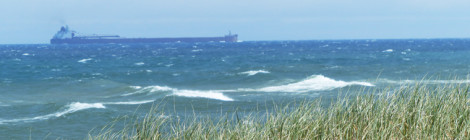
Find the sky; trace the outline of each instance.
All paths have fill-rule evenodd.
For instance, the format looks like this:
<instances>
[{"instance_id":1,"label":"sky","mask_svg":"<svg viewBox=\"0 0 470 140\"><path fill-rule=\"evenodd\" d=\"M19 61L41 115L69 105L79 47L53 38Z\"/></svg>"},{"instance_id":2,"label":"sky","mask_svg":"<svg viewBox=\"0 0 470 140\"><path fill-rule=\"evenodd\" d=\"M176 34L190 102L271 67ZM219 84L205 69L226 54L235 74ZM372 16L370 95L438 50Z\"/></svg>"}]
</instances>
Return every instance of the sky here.
<instances>
[{"instance_id":1,"label":"sky","mask_svg":"<svg viewBox=\"0 0 470 140\"><path fill-rule=\"evenodd\" d=\"M324 0L1 0L0 5L0 44L37 44L48 43L52 37L63 25L67 25L72 29L82 34L115 34L125 37L193 37L222 36L230 32L239 34L239 39L245 41L268 40L313 40L336 39L396 39L419 38L470 38L470 1L465 0Z\"/></svg>"}]
</instances>

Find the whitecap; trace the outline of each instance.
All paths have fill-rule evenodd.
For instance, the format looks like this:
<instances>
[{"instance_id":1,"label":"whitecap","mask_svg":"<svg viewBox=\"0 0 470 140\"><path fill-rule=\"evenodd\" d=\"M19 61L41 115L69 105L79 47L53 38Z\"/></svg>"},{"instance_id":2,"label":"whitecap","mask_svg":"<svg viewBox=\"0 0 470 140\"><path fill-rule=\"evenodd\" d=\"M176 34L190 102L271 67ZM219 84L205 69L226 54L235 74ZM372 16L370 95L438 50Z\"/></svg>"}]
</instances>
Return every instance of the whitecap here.
<instances>
[{"instance_id":1,"label":"whitecap","mask_svg":"<svg viewBox=\"0 0 470 140\"><path fill-rule=\"evenodd\" d=\"M261 73L265 74L270 73L269 71L261 70L251 70L253 71L249 71L238 73L240 74L244 74L250 76L251 76Z\"/></svg>"},{"instance_id":2,"label":"whitecap","mask_svg":"<svg viewBox=\"0 0 470 140\"><path fill-rule=\"evenodd\" d=\"M340 66L334 65L336 66L331 66L325 68L329 69L338 69L342 67Z\"/></svg>"},{"instance_id":3,"label":"whitecap","mask_svg":"<svg viewBox=\"0 0 470 140\"><path fill-rule=\"evenodd\" d=\"M146 64L143 62L138 62L133 65L135 65L140 66Z\"/></svg>"},{"instance_id":4,"label":"whitecap","mask_svg":"<svg viewBox=\"0 0 470 140\"><path fill-rule=\"evenodd\" d=\"M143 88L139 86L131 86L129 87L136 89L140 89L134 92L128 93L121 95L122 96L128 96L138 94L144 93L148 93L151 92L149 93L160 91L172 91L173 89L169 87L163 86L148 86Z\"/></svg>"},{"instance_id":5,"label":"whitecap","mask_svg":"<svg viewBox=\"0 0 470 140\"><path fill-rule=\"evenodd\" d=\"M391 49L388 49L383 51L381 52L393 52L395 50Z\"/></svg>"},{"instance_id":6,"label":"whitecap","mask_svg":"<svg viewBox=\"0 0 470 140\"><path fill-rule=\"evenodd\" d=\"M24 53L21 55L25 56L29 56L31 54L27 53Z\"/></svg>"},{"instance_id":7,"label":"whitecap","mask_svg":"<svg viewBox=\"0 0 470 140\"><path fill-rule=\"evenodd\" d=\"M154 100L146 100L144 101L135 101L119 102L107 102L102 104L120 105L133 105L142 104L154 102Z\"/></svg>"},{"instance_id":8,"label":"whitecap","mask_svg":"<svg viewBox=\"0 0 470 140\"><path fill-rule=\"evenodd\" d=\"M192 52L200 52L204 50L201 49L196 49L192 50Z\"/></svg>"},{"instance_id":9,"label":"whitecap","mask_svg":"<svg viewBox=\"0 0 470 140\"><path fill-rule=\"evenodd\" d=\"M6 120L0 119L0 124L6 123L25 122L29 122L41 120L47 120L47 119L60 117L64 115L68 114L82 110L93 108L105 109L104 108L106 107L101 103L85 103L75 102L68 105L67 104L67 109L66 109L62 111L50 114L39 116L29 118L25 118Z\"/></svg>"},{"instance_id":10,"label":"whitecap","mask_svg":"<svg viewBox=\"0 0 470 140\"><path fill-rule=\"evenodd\" d=\"M92 73L91 75L96 76L100 76L104 74L100 73Z\"/></svg>"},{"instance_id":11,"label":"whitecap","mask_svg":"<svg viewBox=\"0 0 470 140\"><path fill-rule=\"evenodd\" d=\"M221 92L209 91L205 91L187 90L175 90L173 94L173 95L187 97L207 98L211 99L215 99L225 101L233 101L233 99L226 96L222 93Z\"/></svg>"},{"instance_id":12,"label":"whitecap","mask_svg":"<svg viewBox=\"0 0 470 140\"><path fill-rule=\"evenodd\" d=\"M170 91L175 89L165 86L150 86L145 88L149 88L150 90L150 92L165 91Z\"/></svg>"},{"instance_id":13,"label":"whitecap","mask_svg":"<svg viewBox=\"0 0 470 140\"><path fill-rule=\"evenodd\" d=\"M92 58L85 58L87 59L82 59L77 62L81 63L86 63L88 61L92 60Z\"/></svg>"},{"instance_id":14,"label":"whitecap","mask_svg":"<svg viewBox=\"0 0 470 140\"><path fill-rule=\"evenodd\" d=\"M208 91L188 90L183 90L172 88L165 86L147 86L149 87L140 88L136 91L131 93L127 93L120 96L128 96L133 95L146 93L161 92L169 92L171 93L166 96L171 96L173 95L185 97L207 98L212 99L213 99L225 101L232 101L234 100L224 95L223 93L215 91Z\"/></svg>"},{"instance_id":15,"label":"whitecap","mask_svg":"<svg viewBox=\"0 0 470 140\"><path fill-rule=\"evenodd\" d=\"M322 75L313 75L301 81L285 85L273 86L266 87L258 89L254 89L254 91L267 92L301 92L318 91L331 90L336 88L340 88L353 85L368 86L374 86L373 84L366 82L355 81L349 82L342 81L329 78Z\"/></svg>"},{"instance_id":16,"label":"whitecap","mask_svg":"<svg viewBox=\"0 0 470 140\"><path fill-rule=\"evenodd\" d=\"M141 89L143 87L139 86L129 86L130 88L137 89Z\"/></svg>"},{"instance_id":17,"label":"whitecap","mask_svg":"<svg viewBox=\"0 0 470 140\"><path fill-rule=\"evenodd\" d=\"M75 102L68 105L69 109L65 110L66 111L60 112L55 114L56 117L59 117L66 114L75 112L81 110L92 108L99 108L103 109L106 107L101 103L85 103Z\"/></svg>"}]
</instances>

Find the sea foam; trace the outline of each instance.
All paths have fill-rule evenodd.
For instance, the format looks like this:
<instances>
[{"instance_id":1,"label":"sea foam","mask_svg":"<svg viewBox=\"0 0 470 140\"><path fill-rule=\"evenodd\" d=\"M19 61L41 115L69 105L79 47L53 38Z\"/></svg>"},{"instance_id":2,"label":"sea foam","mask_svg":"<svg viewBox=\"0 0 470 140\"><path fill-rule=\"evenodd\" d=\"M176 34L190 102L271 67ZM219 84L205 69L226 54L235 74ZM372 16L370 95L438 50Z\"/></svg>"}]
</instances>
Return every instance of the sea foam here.
<instances>
[{"instance_id":1,"label":"sea foam","mask_svg":"<svg viewBox=\"0 0 470 140\"><path fill-rule=\"evenodd\" d=\"M374 86L373 84L366 82L361 82L357 81L349 82L342 81L329 78L322 75L313 75L311 76L298 82L293 83L285 85L273 86L266 87L254 90L256 91L267 92L303 92L316 91L331 90L336 88L340 88L353 85L368 86Z\"/></svg>"}]
</instances>

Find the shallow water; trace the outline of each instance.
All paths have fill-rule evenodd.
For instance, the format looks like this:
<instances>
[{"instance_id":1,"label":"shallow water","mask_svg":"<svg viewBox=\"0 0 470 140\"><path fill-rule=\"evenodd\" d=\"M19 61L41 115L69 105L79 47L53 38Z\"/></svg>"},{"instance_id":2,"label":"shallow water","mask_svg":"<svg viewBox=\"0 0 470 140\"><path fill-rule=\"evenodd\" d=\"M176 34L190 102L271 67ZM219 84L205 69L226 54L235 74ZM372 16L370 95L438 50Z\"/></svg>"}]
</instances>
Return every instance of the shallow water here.
<instances>
[{"instance_id":1,"label":"shallow water","mask_svg":"<svg viewBox=\"0 0 470 140\"><path fill-rule=\"evenodd\" d=\"M430 39L428 40L339 40L317 41L265 41L230 43L173 43L151 44L112 44L90 45L0 45L0 139L23 139L31 137L35 139L52 138L84 139L92 128L98 129L121 116L128 115L143 116L153 105L163 103L169 117L191 115L195 112L200 115L218 115L237 110L254 111L270 107L274 104L288 103L295 100L314 99L320 97L324 99L335 98L340 92L368 88L398 87L402 85L420 81L426 84L470 83L467 77L470 66L470 39Z\"/></svg>"}]
</instances>

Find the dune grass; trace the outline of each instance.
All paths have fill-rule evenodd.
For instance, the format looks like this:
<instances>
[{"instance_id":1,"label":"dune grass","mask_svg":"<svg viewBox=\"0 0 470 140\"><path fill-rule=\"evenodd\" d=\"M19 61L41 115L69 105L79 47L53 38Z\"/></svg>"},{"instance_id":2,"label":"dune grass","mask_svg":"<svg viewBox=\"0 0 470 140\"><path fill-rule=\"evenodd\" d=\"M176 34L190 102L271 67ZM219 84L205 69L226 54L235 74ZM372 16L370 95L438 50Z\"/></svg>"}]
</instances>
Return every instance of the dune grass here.
<instances>
[{"instance_id":1,"label":"dune grass","mask_svg":"<svg viewBox=\"0 0 470 140\"><path fill-rule=\"evenodd\" d=\"M362 91L356 96L341 96L327 107L321 107L321 99L313 101L306 101L299 104L293 104L289 106L278 107L273 111L265 113L240 116L236 113L224 116L220 119L207 118L201 119L180 120L174 117L162 117L163 113L156 108L149 112L145 118L133 122L122 130L114 131L108 128L95 135L89 135L88 139L222 139L300 139L469 139L470 123L469 85L427 85L417 84L396 89Z\"/></svg>"}]
</instances>

